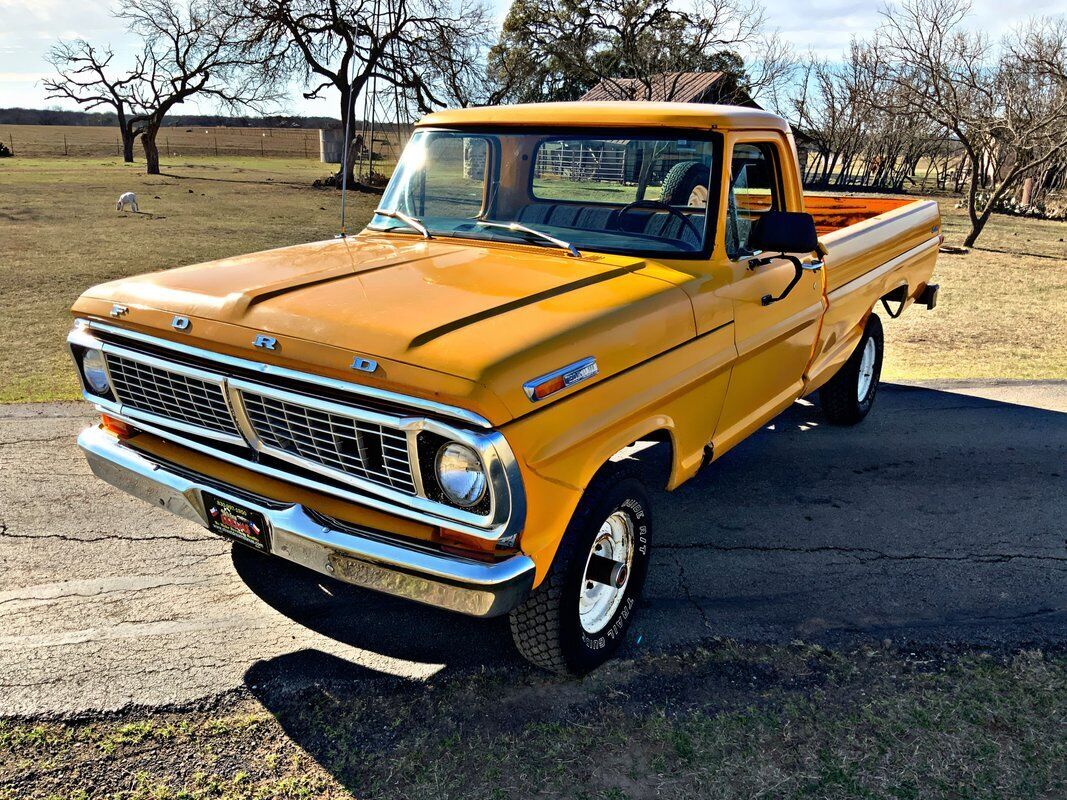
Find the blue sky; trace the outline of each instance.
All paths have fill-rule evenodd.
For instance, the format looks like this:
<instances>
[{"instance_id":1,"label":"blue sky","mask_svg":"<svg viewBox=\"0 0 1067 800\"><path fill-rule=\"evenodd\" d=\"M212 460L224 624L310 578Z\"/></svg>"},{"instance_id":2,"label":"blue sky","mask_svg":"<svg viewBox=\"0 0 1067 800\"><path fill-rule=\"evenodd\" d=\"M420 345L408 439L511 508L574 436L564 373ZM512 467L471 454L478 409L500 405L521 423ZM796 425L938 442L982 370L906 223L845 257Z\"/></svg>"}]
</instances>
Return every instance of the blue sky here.
<instances>
[{"instance_id":1,"label":"blue sky","mask_svg":"<svg viewBox=\"0 0 1067 800\"><path fill-rule=\"evenodd\" d=\"M113 0L0 0L0 106L46 107L52 105L75 107L45 98L40 82L51 70L44 57L50 45L58 38L86 38L95 43L110 44L120 58L132 52L133 44L120 23L109 15ZM831 59L841 52L852 36L869 32L877 23L881 0L764 0L770 22L800 51L812 50ZM1063 0L1028 0L1024 3L1001 0L975 0L973 24L995 36L1030 16L1063 12ZM336 100L304 101L295 87L292 99L283 110L290 113L336 115ZM511 0L492 0L502 18ZM209 107L200 109L188 104L178 112L214 111Z\"/></svg>"}]
</instances>

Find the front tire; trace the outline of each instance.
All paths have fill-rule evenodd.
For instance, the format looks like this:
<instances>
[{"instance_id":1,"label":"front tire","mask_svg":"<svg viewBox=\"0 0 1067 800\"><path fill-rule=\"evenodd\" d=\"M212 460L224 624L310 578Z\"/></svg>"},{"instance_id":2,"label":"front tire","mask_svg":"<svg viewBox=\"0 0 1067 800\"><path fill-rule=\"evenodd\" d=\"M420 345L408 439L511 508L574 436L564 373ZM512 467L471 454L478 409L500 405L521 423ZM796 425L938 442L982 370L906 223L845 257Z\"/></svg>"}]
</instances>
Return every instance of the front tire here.
<instances>
[{"instance_id":1,"label":"front tire","mask_svg":"<svg viewBox=\"0 0 1067 800\"><path fill-rule=\"evenodd\" d=\"M884 345L882 325L878 316L873 313L869 318L863 335L855 350L837 374L820 389L820 401L823 411L829 422L836 425L854 425L862 421L870 411L877 393L882 365Z\"/></svg>"},{"instance_id":2,"label":"front tire","mask_svg":"<svg viewBox=\"0 0 1067 800\"><path fill-rule=\"evenodd\" d=\"M635 614L647 572L649 555L651 518L649 500L640 481L613 468L594 481L586 491L566 531L545 579L521 605L511 612L509 619L513 638L519 653L538 667L561 674L584 675L609 659L622 642Z\"/></svg>"}]
</instances>

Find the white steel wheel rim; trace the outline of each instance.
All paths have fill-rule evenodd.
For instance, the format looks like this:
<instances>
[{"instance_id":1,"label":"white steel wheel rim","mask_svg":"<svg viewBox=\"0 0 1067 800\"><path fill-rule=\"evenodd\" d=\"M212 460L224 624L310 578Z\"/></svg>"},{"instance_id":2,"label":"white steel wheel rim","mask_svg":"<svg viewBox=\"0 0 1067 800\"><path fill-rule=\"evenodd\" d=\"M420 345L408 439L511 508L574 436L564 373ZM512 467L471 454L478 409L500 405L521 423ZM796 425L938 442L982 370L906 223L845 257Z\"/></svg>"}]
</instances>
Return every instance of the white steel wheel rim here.
<instances>
[{"instance_id":1,"label":"white steel wheel rim","mask_svg":"<svg viewBox=\"0 0 1067 800\"><path fill-rule=\"evenodd\" d=\"M634 528L630 516L618 509L605 520L595 538L587 559L579 596L579 615L582 628L590 635L597 634L607 626L621 604L627 588L632 567L634 551ZM622 580L618 586L596 582L588 578L589 564L594 554L625 564L625 572Z\"/></svg>"},{"instance_id":2,"label":"white steel wheel rim","mask_svg":"<svg viewBox=\"0 0 1067 800\"><path fill-rule=\"evenodd\" d=\"M868 338L863 351L859 368L858 379L857 395L859 402L865 400L870 390L873 380L876 357L876 345L873 338Z\"/></svg>"},{"instance_id":3,"label":"white steel wheel rim","mask_svg":"<svg viewBox=\"0 0 1067 800\"><path fill-rule=\"evenodd\" d=\"M693 188L688 199L688 206L706 208L708 204L709 194L707 186L699 185Z\"/></svg>"}]
</instances>

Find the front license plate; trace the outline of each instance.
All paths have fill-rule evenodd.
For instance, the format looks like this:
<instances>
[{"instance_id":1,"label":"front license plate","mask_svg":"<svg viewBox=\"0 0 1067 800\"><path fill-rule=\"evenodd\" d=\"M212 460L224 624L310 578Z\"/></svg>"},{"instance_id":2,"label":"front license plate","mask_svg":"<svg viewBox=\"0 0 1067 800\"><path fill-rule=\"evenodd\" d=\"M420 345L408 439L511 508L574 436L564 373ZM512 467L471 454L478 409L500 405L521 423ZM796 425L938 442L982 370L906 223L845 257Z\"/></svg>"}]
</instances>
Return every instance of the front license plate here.
<instances>
[{"instance_id":1,"label":"front license plate","mask_svg":"<svg viewBox=\"0 0 1067 800\"><path fill-rule=\"evenodd\" d=\"M206 492L202 492L202 498L209 517L209 528L214 532L233 539L263 552L270 552L269 533L266 522L262 514Z\"/></svg>"}]
</instances>

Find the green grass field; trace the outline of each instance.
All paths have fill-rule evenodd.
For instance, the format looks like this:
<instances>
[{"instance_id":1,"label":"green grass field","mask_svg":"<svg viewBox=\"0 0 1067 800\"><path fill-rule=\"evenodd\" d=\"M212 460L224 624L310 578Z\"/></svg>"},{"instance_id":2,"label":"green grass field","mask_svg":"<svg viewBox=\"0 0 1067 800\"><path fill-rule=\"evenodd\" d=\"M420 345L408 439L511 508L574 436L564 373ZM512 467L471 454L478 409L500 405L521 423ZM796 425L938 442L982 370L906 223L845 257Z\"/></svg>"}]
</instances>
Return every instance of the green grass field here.
<instances>
[{"instance_id":1,"label":"green grass field","mask_svg":"<svg viewBox=\"0 0 1067 800\"><path fill-rule=\"evenodd\" d=\"M311 187L312 180L329 174L329 166L308 160L197 157L163 160L163 176L145 176L141 165L125 165L114 158L8 159L0 162L0 339L0 402L70 399L79 395L63 344L70 321L67 309L84 289L105 280L242 253L331 237L338 231L339 192ZM911 312L889 326L885 378L1067 378L1067 254L1067 223L994 217L976 251L966 256L941 255L937 278L943 286L941 304L934 313ZM376 197L352 193L349 228L359 229L370 216ZM943 206L949 243L963 239L965 217L947 202ZM142 214L116 213L114 202L126 190L137 192Z\"/></svg>"}]
</instances>

